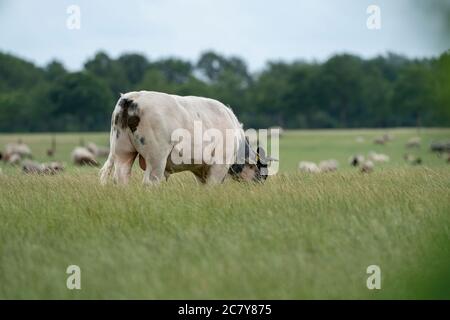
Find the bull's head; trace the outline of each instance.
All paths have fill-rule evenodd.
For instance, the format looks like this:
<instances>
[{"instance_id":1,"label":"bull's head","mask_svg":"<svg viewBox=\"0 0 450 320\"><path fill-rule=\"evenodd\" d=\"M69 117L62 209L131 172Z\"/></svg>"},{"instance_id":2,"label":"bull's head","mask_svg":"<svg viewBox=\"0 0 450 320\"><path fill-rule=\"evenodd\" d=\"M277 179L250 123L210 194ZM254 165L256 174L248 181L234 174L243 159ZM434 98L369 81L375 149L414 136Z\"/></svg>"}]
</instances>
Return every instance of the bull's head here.
<instances>
[{"instance_id":1,"label":"bull's head","mask_svg":"<svg viewBox=\"0 0 450 320\"><path fill-rule=\"evenodd\" d=\"M278 161L275 159L270 157L266 157L266 152L262 147L258 147L256 152L253 151L246 139L245 150L245 163L242 164L238 163L232 165L229 170L229 173L234 180L241 181L248 181L263 182L267 179L268 173L268 166L271 161Z\"/></svg>"}]
</instances>

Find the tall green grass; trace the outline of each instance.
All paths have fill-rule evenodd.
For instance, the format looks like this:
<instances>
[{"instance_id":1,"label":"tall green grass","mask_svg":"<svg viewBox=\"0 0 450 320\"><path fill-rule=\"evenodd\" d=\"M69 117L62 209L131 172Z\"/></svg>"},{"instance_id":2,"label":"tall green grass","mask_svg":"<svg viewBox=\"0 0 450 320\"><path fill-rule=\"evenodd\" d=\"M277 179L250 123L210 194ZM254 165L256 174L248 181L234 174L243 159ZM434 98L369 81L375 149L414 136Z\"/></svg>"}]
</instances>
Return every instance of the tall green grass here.
<instances>
[{"instance_id":1,"label":"tall green grass","mask_svg":"<svg viewBox=\"0 0 450 320\"><path fill-rule=\"evenodd\" d=\"M281 173L271 178L263 185L245 184L229 181L222 185L211 187L199 186L190 174L175 175L157 188L143 188L140 183L141 173L135 170L131 184L126 187L113 185L99 186L96 169L87 168L80 170L71 167L60 176L32 176L21 174L19 169L5 167L0 179L0 298L46 298L51 299L112 298L116 299L257 298L289 299L346 298L450 298L450 170L446 163L423 148L419 151L425 158L425 166L411 167L402 162L403 144L414 132L405 130L395 134L397 139L390 145L384 146L393 163L377 168L372 174L363 175L343 163L351 153L373 149L370 140L361 145L354 142L355 136L381 134L373 131L313 132L288 132L281 140ZM331 157L339 159L343 168L335 173L311 175L294 172L299 159L318 160ZM382 290L368 290L366 286L366 267L376 264L380 266L382 274ZM73 264L81 267L81 290L67 290L66 285L66 267ZM45 150L45 136L25 136L34 150ZM429 132L428 140L449 137L448 129ZM58 136L76 145L77 135ZM92 139L103 139L105 135L93 135ZM12 137L0 136L2 142Z\"/></svg>"}]
</instances>

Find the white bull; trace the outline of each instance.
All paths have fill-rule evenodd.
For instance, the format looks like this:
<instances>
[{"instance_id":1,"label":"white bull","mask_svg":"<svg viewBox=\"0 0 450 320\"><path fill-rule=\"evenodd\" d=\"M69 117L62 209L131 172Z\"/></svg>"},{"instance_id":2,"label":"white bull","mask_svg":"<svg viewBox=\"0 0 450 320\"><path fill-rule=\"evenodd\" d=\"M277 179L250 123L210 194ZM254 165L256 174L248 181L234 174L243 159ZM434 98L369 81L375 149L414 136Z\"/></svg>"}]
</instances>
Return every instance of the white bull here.
<instances>
[{"instance_id":1,"label":"white bull","mask_svg":"<svg viewBox=\"0 0 450 320\"><path fill-rule=\"evenodd\" d=\"M170 174L183 171L191 171L201 183L212 184L221 183L229 173L235 180L245 180L260 181L267 178L267 163L263 149L258 149L258 154L250 148L241 125L230 108L215 100L206 98L190 96L184 97L156 92L142 91L123 94L117 103L112 115L110 138L110 152L107 160L100 171L100 182L105 184L114 167L114 181L126 184L131 174L132 165L139 154L139 165L144 171L143 184L157 184L164 178L168 179ZM206 162L203 153L206 149L201 145L203 152L199 153L195 151L198 146L196 127L200 123L203 131L212 130L221 134L225 141L215 144L211 154L221 154L215 162ZM181 130L189 134L193 138L190 143L193 151L186 154L186 150L180 150L178 141L173 141L174 132ZM185 159L182 163L172 160L181 158ZM235 132L233 136L229 137L229 131Z\"/></svg>"}]
</instances>

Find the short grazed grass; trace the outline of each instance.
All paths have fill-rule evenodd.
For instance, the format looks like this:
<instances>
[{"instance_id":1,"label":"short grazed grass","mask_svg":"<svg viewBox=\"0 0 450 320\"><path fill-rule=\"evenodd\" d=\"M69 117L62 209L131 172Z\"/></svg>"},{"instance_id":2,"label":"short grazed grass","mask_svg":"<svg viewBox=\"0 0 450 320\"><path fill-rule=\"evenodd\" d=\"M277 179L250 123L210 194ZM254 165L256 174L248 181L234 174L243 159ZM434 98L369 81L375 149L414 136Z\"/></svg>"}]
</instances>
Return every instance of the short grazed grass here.
<instances>
[{"instance_id":1,"label":"short grazed grass","mask_svg":"<svg viewBox=\"0 0 450 320\"><path fill-rule=\"evenodd\" d=\"M4 174L0 178L0 298L45 298L52 299L111 298L115 299L260 298L316 299L321 298L450 298L450 166L425 148L431 140L450 138L450 130L422 130L424 146L416 152L424 158L425 166L413 167L403 163L404 142L417 133L411 129L391 130L396 139L388 146L373 146L370 138L385 131L305 131L289 132L281 139L280 172L262 185L244 184L228 181L222 185L211 187L198 186L190 174L175 175L157 188L143 188L140 183L141 173L136 168L131 184L126 187L111 185L99 187L96 169L69 167L63 175L42 177L21 174L19 169L2 166ZM391 163L377 168L371 175L364 175L347 166L346 159L353 153L370 150L388 153L392 159ZM339 159L342 168L336 173L309 175L296 172L296 164L300 159L317 161L329 158ZM374 264L380 266L382 273L382 290L371 291L366 288L366 267ZM46 161L45 151L48 135L22 135L23 140L30 144L39 160ZM82 290L67 290L66 285L66 267L73 264L80 266ZM62 159L68 163L68 153L78 141L78 135L58 135ZM83 135L96 142L108 141L105 134ZM359 135L367 136L366 143L358 144L354 140ZM0 145L17 137L1 135Z\"/></svg>"}]
</instances>

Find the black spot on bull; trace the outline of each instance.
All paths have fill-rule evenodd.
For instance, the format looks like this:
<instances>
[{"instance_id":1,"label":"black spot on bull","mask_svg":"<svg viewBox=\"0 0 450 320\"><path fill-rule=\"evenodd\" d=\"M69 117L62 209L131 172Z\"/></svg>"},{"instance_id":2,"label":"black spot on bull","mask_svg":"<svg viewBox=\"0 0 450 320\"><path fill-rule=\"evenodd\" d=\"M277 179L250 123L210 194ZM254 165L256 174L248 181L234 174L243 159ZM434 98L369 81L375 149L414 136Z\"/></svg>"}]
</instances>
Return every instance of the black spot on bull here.
<instances>
[{"instance_id":1,"label":"black spot on bull","mask_svg":"<svg viewBox=\"0 0 450 320\"><path fill-rule=\"evenodd\" d=\"M140 137L140 139L139 140L142 145L145 145L145 138L144 137Z\"/></svg>"},{"instance_id":2,"label":"black spot on bull","mask_svg":"<svg viewBox=\"0 0 450 320\"><path fill-rule=\"evenodd\" d=\"M136 113L138 108L138 104L134 102L130 99L124 98L119 101L119 105L122 109L120 113L120 124L123 129L127 128L128 126L132 132L136 131L136 129L139 124L140 120L139 116L135 115L129 115L130 111Z\"/></svg>"},{"instance_id":3,"label":"black spot on bull","mask_svg":"<svg viewBox=\"0 0 450 320\"><path fill-rule=\"evenodd\" d=\"M134 115L128 118L128 126L132 132L135 132L137 128L138 124L139 126L140 118L138 116Z\"/></svg>"}]
</instances>

